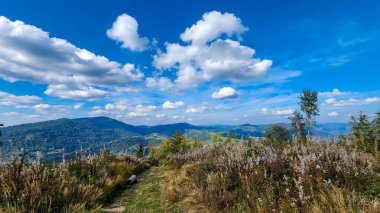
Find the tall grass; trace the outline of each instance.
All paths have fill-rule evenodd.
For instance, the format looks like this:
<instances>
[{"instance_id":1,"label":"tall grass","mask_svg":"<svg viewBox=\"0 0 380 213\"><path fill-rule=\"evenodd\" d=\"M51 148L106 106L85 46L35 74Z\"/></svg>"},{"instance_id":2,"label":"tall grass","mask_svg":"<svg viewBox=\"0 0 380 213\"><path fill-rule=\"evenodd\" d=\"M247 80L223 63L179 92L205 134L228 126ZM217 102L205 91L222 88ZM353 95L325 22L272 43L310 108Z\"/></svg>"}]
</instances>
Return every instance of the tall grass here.
<instances>
[{"instance_id":1,"label":"tall grass","mask_svg":"<svg viewBox=\"0 0 380 213\"><path fill-rule=\"evenodd\" d=\"M26 164L23 158L14 159L10 165L0 164L0 212L82 212L88 209L96 209L102 203L109 201L117 190L125 186L129 177L140 163L137 159L126 156L118 156L112 155L107 152L103 152L97 156L81 157L62 163L56 166L49 164L43 164L39 162L35 162L31 164Z\"/></svg>"},{"instance_id":2,"label":"tall grass","mask_svg":"<svg viewBox=\"0 0 380 213\"><path fill-rule=\"evenodd\" d=\"M327 141L323 142L300 144L293 142L289 143L282 149L271 147L263 139L252 142L243 141L232 144L217 144L176 156L166 163L172 172L168 172L168 184L162 188L167 199L174 201L190 201L194 204L205 207L207 211L246 212L380 212L379 200L380 196L379 158L375 155L355 150L349 145L343 145Z\"/></svg>"}]
</instances>

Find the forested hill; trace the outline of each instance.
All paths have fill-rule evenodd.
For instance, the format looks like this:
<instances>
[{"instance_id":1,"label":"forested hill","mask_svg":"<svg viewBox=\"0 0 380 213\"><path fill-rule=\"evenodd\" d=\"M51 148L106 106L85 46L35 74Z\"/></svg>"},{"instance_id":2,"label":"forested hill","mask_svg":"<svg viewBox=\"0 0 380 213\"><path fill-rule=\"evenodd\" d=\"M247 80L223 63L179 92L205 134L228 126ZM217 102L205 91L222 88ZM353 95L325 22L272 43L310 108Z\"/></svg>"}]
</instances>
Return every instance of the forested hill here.
<instances>
[{"instance_id":1,"label":"forested hill","mask_svg":"<svg viewBox=\"0 0 380 213\"><path fill-rule=\"evenodd\" d=\"M80 150L96 152L103 147L109 148L113 151L125 152L133 150L137 145L141 143L147 146L152 143L157 145L163 137L172 136L177 129L190 137L196 136L202 140L209 140L211 131L225 136L229 131L233 134L237 133L245 138L249 136L259 137L263 136L263 130L272 125L253 125L249 124L239 125L196 126L185 123L151 126L135 126L127 124L117 120L106 117L90 117L92 118L62 119L13 126L2 128L4 145L3 146L5 156L9 158L10 154L19 154L24 153L31 159L35 157L37 152L41 152L45 159L59 160L64 152L68 156L69 156ZM340 133L346 134L350 128L350 124L336 123L322 124L315 127L315 134L323 136L336 136ZM289 128L289 124L281 124Z\"/></svg>"}]
</instances>

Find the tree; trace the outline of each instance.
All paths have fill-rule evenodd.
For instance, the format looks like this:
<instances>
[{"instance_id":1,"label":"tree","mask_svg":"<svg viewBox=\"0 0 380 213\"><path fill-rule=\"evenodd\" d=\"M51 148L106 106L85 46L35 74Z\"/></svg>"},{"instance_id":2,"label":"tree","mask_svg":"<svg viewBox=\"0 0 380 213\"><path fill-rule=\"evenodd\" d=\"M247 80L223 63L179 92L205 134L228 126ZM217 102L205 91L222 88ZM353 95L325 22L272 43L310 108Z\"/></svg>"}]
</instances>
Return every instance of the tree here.
<instances>
[{"instance_id":1,"label":"tree","mask_svg":"<svg viewBox=\"0 0 380 213\"><path fill-rule=\"evenodd\" d=\"M373 126L374 130L375 138L378 150L379 148L380 150L380 110L376 113L376 117L373 122Z\"/></svg>"},{"instance_id":2,"label":"tree","mask_svg":"<svg viewBox=\"0 0 380 213\"><path fill-rule=\"evenodd\" d=\"M2 137L2 132L0 129L0 164L2 160L2 156L3 148L2 150L3 146L2 148L3 144ZM3 127L5 125L2 123L0 123L0 127Z\"/></svg>"},{"instance_id":3,"label":"tree","mask_svg":"<svg viewBox=\"0 0 380 213\"><path fill-rule=\"evenodd\" d=\"M296 137L296 141L300 143L304 142L306 141L306 137L304 132L305 126L304 118L300 111L299 110L295 110L291 116L288 118L291 120L291 124L295 132Z\"/></svg>"},{"instance_id":4,"label":"tree","mask_svg":"<svg viewBox=\"0 0 380 213\"><path fill-rule=\"evenodd\" d=\"M237 141L238 143L240 139L240 135L237 133L236 132L234 136L234 140L235 144Z\"/></svg>"},{"instance_id":5,"label":"tree","mask_svg":"<svg viewBox=\"0 0 380 213\"><path fill-rule=\"evenodd\" d=\"M310 138L310 133L312 126L316 124L315 117L319 115L318 98L318 94L316 91L312 91L308 89L304 89L301 94L300 97L300 103L301 111L305 113L306 117L305 122L308 133L308 137Z\"/></svg>"},{"instance_id":6,"label":"tree","mask_svg":"<svg viewBox=\"0 0 380 213\"><path fill-rule=\"evenodd\" d=\"M169 155L172 155L180 153L185 151L191 148L191 145L189 141L186 136L182 135L179 131L176 131L175 135L172 138L166 139L161 143L160 148L160 153L161 157L165 157Z\"/></svg>"},{"instance_id":7,"label":"tree","mask_svg":"<svg viewBox=\"0 0 380 213\"><path fill-rule=\"evenodd\" d=\"M211 133L211 142L215 144L223 142L223 141L220 135L215 133Z\"/></svg>"},{"instance_id":8,"label":"tree","mask_svg":"<svg viewBox=\"0 0 380 213\"><path fill-rule=\"evenodd\" d=\"M138 159L139 158L142 158L144 155L144 148L142 144L139 144L138 150L136 155Z\"/></svg>"},{"instance_id":9,"label":"tree","mask_svg":"<svg viewBox=\"0 0 380 213\"><path fill-rule=\"evenodd\" d=\"M152 144L150 144L150 147L149 158L153 159L157 159L158 155L157 157L157 151L154 145Z\"/></svg>"},{"instance_id":10,"label":"tree","mask_svg":"<svg viewBox=\"0 0 380 213\"><path fill-rule=\"evenodd\" d=\"M282 148L289 141L291 134L291 132L287 129L284 127L280 125L274 125L270 128L265 129L264 133L267 139L273 147L278 148Z\"/></svg>"},{"instance_id":11,"label":"tree","mask_svg":"<svg viewBox=\"0 0 380 213\"><path fill-rule=\"evenodd\" d=\"M198 137L193 137L192 140L193 141L192 146L193 149L197 149L202 148L203 144L202 143Z\"/></svg>"},{"instance_id":12,"label":"tree","mask_svg":"<svg viewBox=\"0 0 380 213\"><path fill-rule=\"evenodd\" d=\"M230 144L232 141L231 134L230 130L227 135L227 137L225 141L225 144Z\"/></svg>"},{"instance_id":13,"label":"tree","mask_svg":"<svg viewBox=\"0 0 380 213\"><path fill-rule=\"evenodd\" d=\"M369 121L369 117L365 114L361 112L360 111L358 118L355 118L353 115L351 118L352 128L350 134L351 137L358 148L363 150L367 152L373 153L379 149L377 142L376 144L375 131L374 125L376 122L376 118L374 123Z\"/></svg>"}]
</instances>

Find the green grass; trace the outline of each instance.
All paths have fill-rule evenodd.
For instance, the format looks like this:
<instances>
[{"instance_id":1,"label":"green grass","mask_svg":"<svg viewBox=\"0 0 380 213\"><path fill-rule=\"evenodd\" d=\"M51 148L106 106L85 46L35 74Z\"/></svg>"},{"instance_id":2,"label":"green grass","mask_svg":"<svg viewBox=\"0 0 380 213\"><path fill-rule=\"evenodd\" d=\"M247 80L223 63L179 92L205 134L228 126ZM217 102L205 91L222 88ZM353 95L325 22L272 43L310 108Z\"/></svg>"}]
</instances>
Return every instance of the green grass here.
<instances>
[{"instance_id":1,"label":"green grass","mask_svg":"<svg viewBox=\"0 0 380 213\"><path fill-rule=\"evenodd\" d=\"M123 200L125 204L125 212L142 212L146 213L151 212L157 213L164 212L162 213L171 212L186 212L177 205L166 201L162 198L160 190L163 181L165 181L164 176L164 172L162 168L158 167L152 167L149 172L141 182L131 187Z\"/></svg>"}]
</instances>

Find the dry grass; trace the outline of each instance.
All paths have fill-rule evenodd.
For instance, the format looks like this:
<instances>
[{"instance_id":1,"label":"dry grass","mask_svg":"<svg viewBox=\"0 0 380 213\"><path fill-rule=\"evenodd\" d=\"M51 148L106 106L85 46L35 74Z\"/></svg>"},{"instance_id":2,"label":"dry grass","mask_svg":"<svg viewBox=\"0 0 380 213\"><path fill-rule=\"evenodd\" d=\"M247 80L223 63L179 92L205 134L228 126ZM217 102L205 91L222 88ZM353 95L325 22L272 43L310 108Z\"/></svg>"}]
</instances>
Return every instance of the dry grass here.
<instances>
[{"instance_id":1,"label":"dry grass","mask_svg":"<svg viewBox=\"0 0 380 213\"><path fill-rule=\"evenodd\" d=\"M354 150L347 146L343 146L336 143L324 142L302 144L290 143L283 149L272 148L261 141L250 143L242 141L237 143L225 145L218 144L176 156L166 163L170 169L167 175L169 180L163 189L163 193L167 199L176 202L186 203L192 205L196 204L205 211L248 212L341 212L345 209L349 212L380 212L378 201L380 197L380 179L377 173L379 169L379 159L374 155Z\"/></svg>"},{"instance_id":2,"label":"dry grass","mask_svg":"<svg viewBox=\"0 0 380 213\"><path fill-rule=\"evenodd\" d=\"M61 163L57 166L37 162L30 164L25 164L23 158L15 159L10 165L0 164L0 212L84 212L85 210L98 208L101 203L106 202L114 196L115 192L126 185L127 180L136 166L139 162L135 159L129 157L115 156L104 152L98 156L91 156L84 158L80 157L70 161Z\"/></svg>"}]
</instances>

